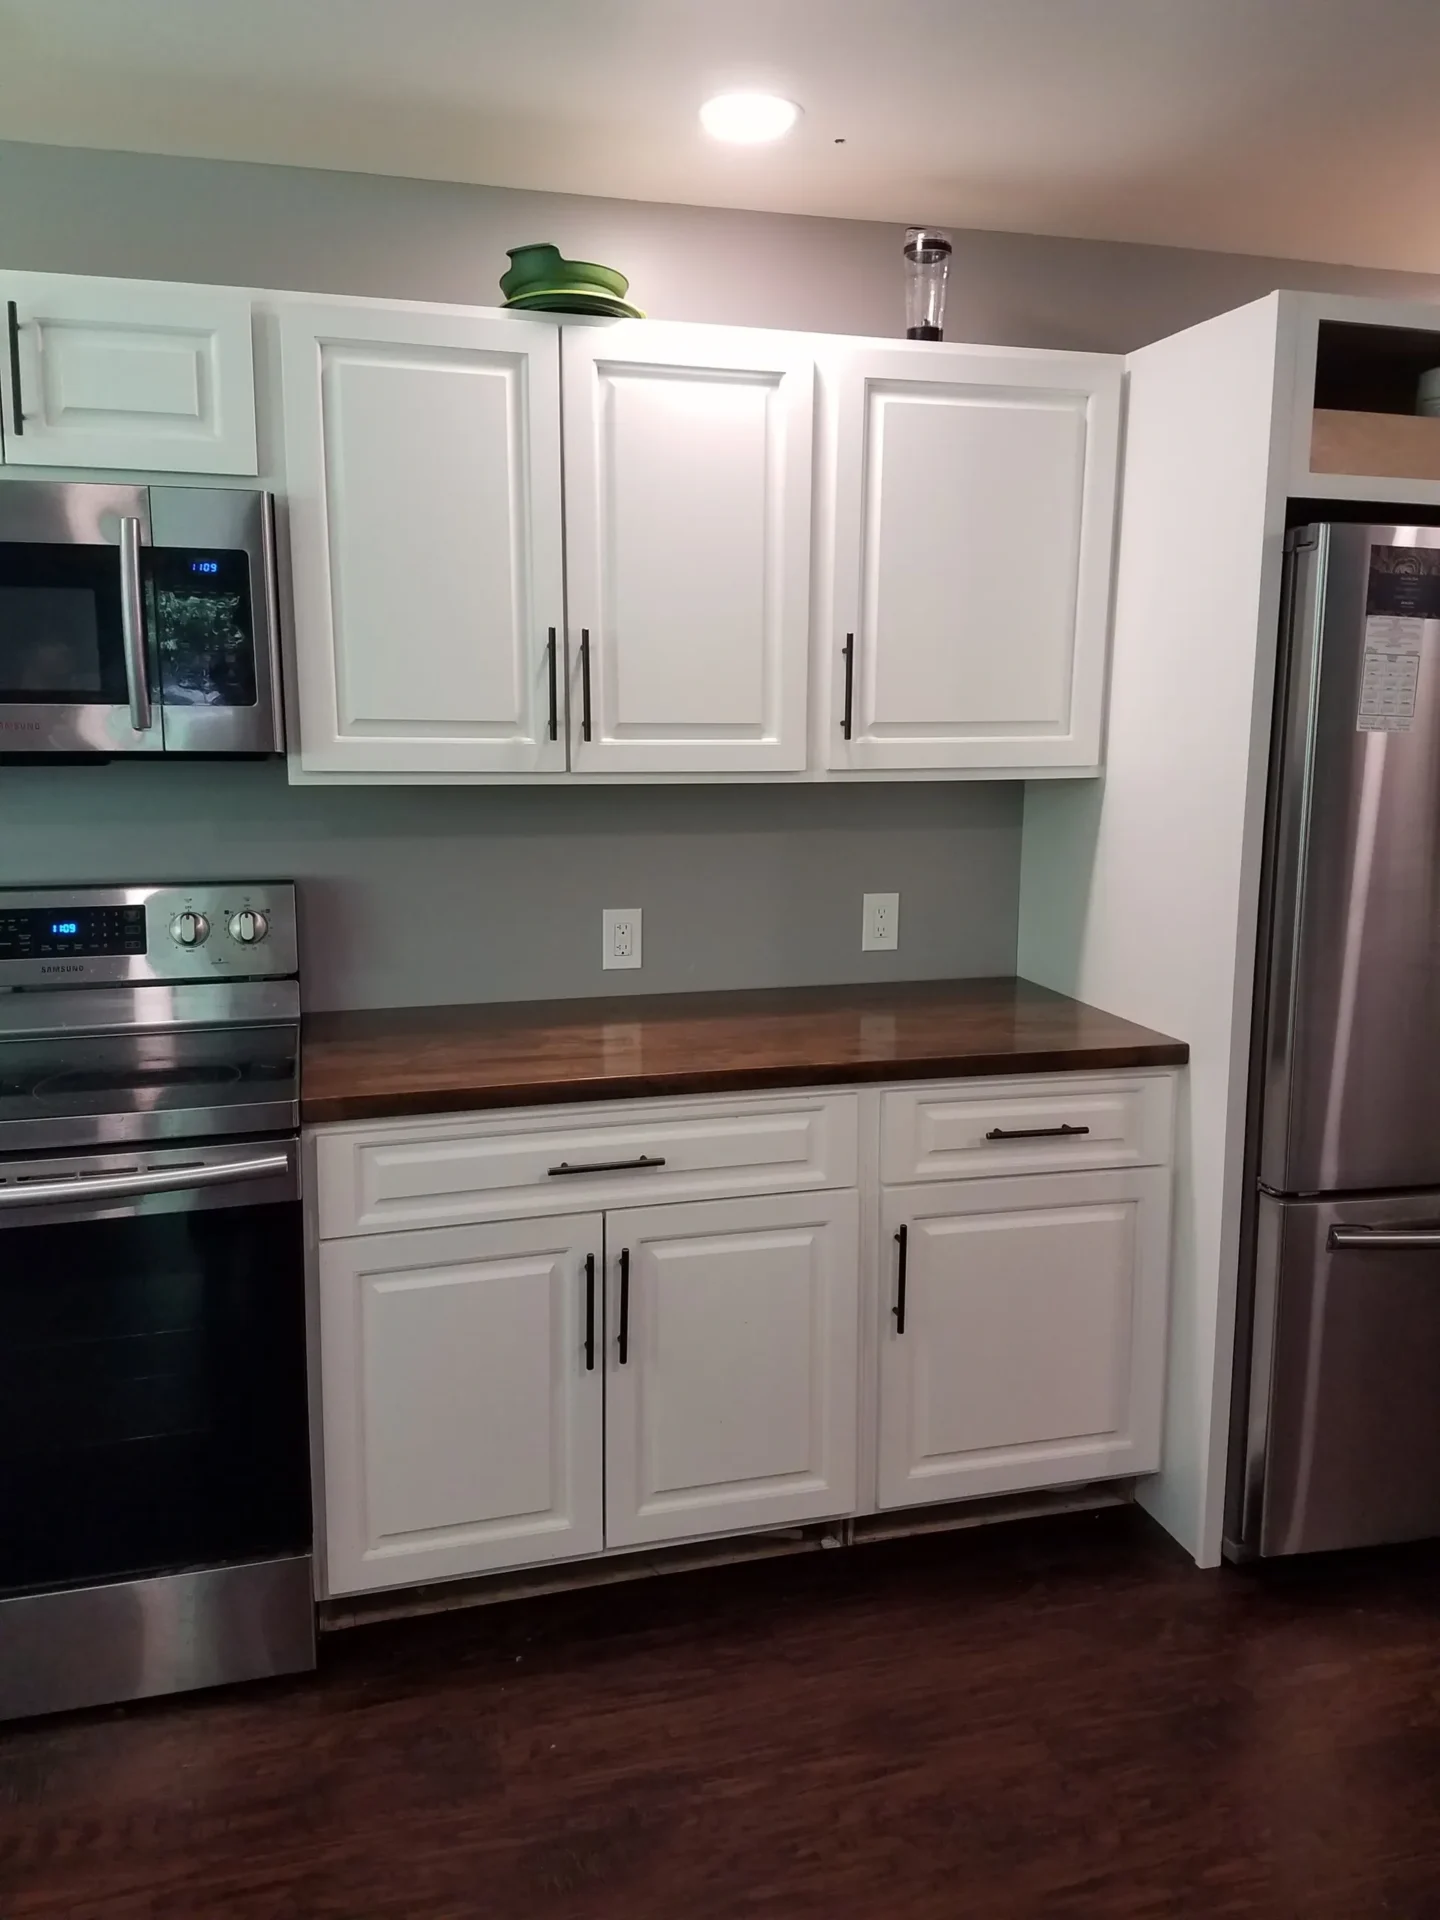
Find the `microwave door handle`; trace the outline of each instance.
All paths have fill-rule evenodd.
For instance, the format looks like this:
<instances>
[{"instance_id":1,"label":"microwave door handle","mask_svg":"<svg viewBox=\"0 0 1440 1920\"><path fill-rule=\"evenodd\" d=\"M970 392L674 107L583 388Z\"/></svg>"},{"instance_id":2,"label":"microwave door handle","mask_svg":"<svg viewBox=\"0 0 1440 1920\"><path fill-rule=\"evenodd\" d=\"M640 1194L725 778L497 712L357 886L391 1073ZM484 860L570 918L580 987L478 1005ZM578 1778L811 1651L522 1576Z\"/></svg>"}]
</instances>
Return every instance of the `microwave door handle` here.
<instances>
[{"instance_id":1,"label":"microwave door handle","mask_svg":"<svg viewBox=\"0 0 1440 1920\"><path fill-rule=\"evenodd\" d=\"M144 602L140 563L140 520L126 515L119 520L120 611L125 670L132 728L138 732L147 732L153 723L148 676Z\"/></svg>"},{"instance_id":2,"label":"microwave door handle","mask_svg":"<svg viewBox=\"0 0 1440 1920\"><path fill-rule=\"evenodd\" d=\"M242 1161L129 1171L121 1173L0 1185L0 1209L50 1202L58 1203L137 1196L253 1180L288 1173L293 1165L289 1154L282 1152Z\"/></svg>"}]
</instances>

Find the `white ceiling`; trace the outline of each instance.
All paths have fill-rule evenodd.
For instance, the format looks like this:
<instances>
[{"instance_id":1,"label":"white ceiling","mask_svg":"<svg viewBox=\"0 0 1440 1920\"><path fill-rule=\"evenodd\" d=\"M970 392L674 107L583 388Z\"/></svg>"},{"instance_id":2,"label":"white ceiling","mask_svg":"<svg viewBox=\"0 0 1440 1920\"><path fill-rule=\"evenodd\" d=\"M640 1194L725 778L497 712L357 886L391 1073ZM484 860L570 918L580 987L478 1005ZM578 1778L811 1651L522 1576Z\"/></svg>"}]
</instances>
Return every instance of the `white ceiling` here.
<instances>
[{"instance_id":1,"label":"white ceiling","mask_svg":"<svg viewBox=\"0 0 1440 1920\"><path fill-rule=\"evenodd\" d=\"M11 139L294 164L633 198L1175 244L1436 271L1440 260L1440 0L0 0L0 135ZM712 91L753 85L787 93L805 109L798 131L776 149L721 149L700 133L695 111Z\"/></svg>"}]
</instances>

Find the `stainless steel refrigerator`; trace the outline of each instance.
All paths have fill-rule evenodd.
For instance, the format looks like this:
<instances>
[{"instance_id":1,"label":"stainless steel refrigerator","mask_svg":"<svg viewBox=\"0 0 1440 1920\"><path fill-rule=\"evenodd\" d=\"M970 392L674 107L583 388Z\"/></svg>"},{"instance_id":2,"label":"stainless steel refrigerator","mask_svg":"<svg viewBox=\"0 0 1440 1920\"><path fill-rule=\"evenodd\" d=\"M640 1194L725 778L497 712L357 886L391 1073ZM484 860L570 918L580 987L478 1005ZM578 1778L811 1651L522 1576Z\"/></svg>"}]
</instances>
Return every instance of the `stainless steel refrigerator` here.
<instances>
[{"instance_id":1,"label":"stainless steel refrigerator","mask_svg":"<svg viewBox=\"0 0 1440 1920\"><path fill-rule=\"evenodd\" d=\"M1227 1532L1232 1557L1279 1555L1440 1535L1440 527L1328 523L1299 528L1289 535L1275 739L1271 767L1247 1142L1247 1201Z\"/></svg>"}]
</instances>

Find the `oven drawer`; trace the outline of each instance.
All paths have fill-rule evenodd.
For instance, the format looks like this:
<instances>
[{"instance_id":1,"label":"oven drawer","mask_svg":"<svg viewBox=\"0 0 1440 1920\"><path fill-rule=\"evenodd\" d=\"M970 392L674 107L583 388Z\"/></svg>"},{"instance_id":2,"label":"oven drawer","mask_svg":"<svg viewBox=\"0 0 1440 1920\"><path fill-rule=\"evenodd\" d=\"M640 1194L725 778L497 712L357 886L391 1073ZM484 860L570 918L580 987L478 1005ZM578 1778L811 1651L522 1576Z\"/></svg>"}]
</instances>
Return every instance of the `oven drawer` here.
<instances>
[{"instance_id":1,"label":"oven drawer","mask_svg":"<svg viewBox=\"0 0 1440 1920\"><path fill-rule=\"evenodd\" d=\"M319 1232L325 1240L379 1231L697 1198L853 1186L857 1178L857 1100L853 1094L815 1095L616 1105L317 1129L316 1138Z\"/></svg>"},{"instance_id":2,"label":"oven drawer","mask_svg":"<svg viewBox=\"0 0 1440 1920\"><path fill-rule=\"evenodd\" d=\"M1171 1153L1173 1078L1168 1074L1135 1074L1109 1076L1067 1075L970 1082L887 1091L882 1097L881 1178L887 1185L1022 1173L1124 1167L1166 1163Z\"/></svg>"}]
</instances>

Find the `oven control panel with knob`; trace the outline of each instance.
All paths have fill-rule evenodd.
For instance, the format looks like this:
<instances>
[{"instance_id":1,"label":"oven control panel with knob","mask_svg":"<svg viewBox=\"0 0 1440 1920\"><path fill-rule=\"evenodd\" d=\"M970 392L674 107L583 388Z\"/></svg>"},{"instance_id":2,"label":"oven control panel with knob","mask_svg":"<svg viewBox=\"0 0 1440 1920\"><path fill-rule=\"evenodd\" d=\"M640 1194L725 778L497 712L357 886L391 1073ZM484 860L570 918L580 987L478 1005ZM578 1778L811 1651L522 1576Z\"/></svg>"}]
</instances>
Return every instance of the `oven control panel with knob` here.
<instances>
[{"instance_id":1,"label":"oven control panel with knob","mask_svg":"<svg viewBox=\"0 0 1440 1920\"><path fill-rule=\"evenodd\" d=\"M112 982L177 981L283 977L297 972L296 899L290 882L0 890L0 988L77 986Z\"/></svg>"}]
</instances>

